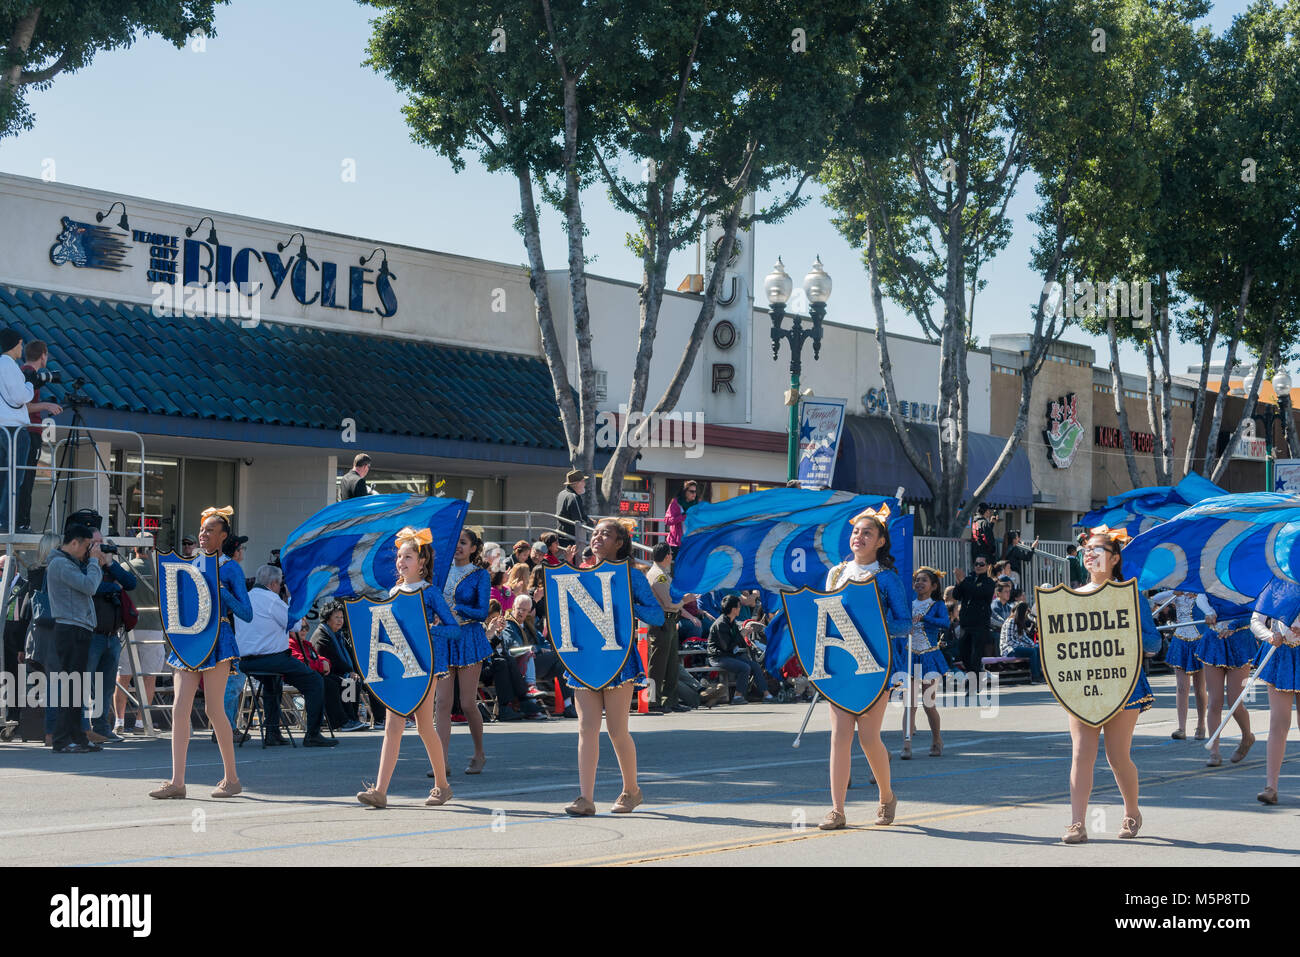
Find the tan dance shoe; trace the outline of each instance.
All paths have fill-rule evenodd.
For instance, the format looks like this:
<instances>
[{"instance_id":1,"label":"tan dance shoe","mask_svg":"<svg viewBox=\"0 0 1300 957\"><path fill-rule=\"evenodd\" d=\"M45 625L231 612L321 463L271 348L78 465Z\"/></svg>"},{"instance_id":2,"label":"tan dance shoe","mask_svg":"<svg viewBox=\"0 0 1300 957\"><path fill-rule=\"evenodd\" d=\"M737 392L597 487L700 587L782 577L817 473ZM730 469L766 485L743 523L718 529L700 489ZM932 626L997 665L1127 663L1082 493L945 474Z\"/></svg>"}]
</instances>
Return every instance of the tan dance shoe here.
<instances>
[{"instance_id":1,"label":"tan dance shoe","mask_svg":"<svg viewBox=\"0 0 1300 957\"><path fill-rule=\"evenodd\" d=\"M235 796L242 792L242 787L238 780L232 783L223 779L211 793L211 797L216 798L227 798Z\"/></svg>"},{"instance_id":2,"label":"tan dance shoe","mask_svg":"<svg viewBox=\"0 0 1300 957\"><path fill-rule=\"evenodd\" d=\"M443 789L435 786L430 792L425 804L432 807L442 806L452 799L453 794L450 788Z\"/></svg>"},{"instance_id":3,"label":"tan dance shoe","mask_svg":"<svg viewBox=\"0 0 1300 957\"><path fill-rule=\"evenodd\" d=\"M632 811L643 802L643 791L638 787L635 792L631 793L625 791L621 793L611 809L611 813L620 814L630 813Z\"/></svg>"},{"instance_id":4,"label":"tan dance shoe","mask_svg":"<svg viewBox=\"0 0 1300 957\"><path fill-rule=\"evenodd\" d=\"M1136 837L1142 825L1142 817L1139 811L1136 818L1128 817L1124 817L1118 835L1118 839L1132 839Z\"/></svg>"},{"instance_id":5,"label":"tan dance shoe","mask_svg":"<svg viewBox=\"0 0 1300 957\"><path fill-rule=\"evenodd\" d=\"M1082 822L1075 822L1068 827L1062 838L1062 843L1067 844L1080 844L1088 841L1086 830Z\"/></svg>"},{"instance_id":6,"label":"tan dance shoe","mask_svg":"<svg viewBox=\"0 0 1300 957\"><path fill-rule=\"evenodd\" d=\"M564 808L566 814L577 817L584 816L593 816L597 813L593 802L580 795Z\"/></svg>"},{"instance_id":7,"label":"tan dance shoe","mask_svg":"<svg viewBox=\"0 0 1300 957\"><path fill-rule=\"evenodd\" d=\"M156 799L184 799L186 796L186 787L182 784L178 785L173 783L167 782L157 789L148 793L150 797Z\"/></svg>"},{"instance_id":8,"label":"tan dance shoe","mask_svg":"<svg viewBox=\"0 0 1300 957\"><path fill-rule=\"evenodd\" d=\"M878 807L877 816L875 822L876 826L887 826L894 822L898 799L896 795L887 803L881 803Z\"/></svg>"},{"instance_id":9,"label":"tan dance shoe","mask_svg":"<svg viewBox=\"0 0 1300 957\"><path fill-rule=\"evenodd\" d=\"M820 830L832 830L841 829L846 826L846 817L843 812L832 809L828 811L819 826Z\"/></svg>"}]
</instances>

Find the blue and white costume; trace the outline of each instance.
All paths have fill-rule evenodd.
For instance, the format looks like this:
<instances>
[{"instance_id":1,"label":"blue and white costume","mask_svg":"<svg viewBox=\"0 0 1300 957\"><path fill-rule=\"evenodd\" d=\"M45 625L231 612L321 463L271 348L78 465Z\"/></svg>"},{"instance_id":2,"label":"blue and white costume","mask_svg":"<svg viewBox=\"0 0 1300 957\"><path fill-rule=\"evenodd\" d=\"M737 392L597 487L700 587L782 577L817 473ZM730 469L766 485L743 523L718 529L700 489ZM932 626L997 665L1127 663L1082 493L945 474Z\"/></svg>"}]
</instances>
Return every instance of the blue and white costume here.
<instances>
[{"instance_id":1,"label":"blue and white costume","mask_svg":"<svg viewBox=\"0 0 1300 957\"><path fill-rule=\"evenodd\" d=\"M922 676L947 673L949 667L946 659L939 647L940 633L951 625L945 602L928 598L913 600L912 605L912 623L910 637L913 671L919 667ZM895 665L895 671L906 669L906 646Z\"/></svg>"},{"instance_id":2,"label":"blue and white costume","mask_svg":"<svg viewBox=\"0 0 1300 957\"><path fill-rule=\"evenodd\" d=\"M390 598L401 592L422 592L422 599L429 625L429 634L433 651L432 673L436 679L449 675L449 643L459 635L460 629L455 623L456 619L440 591L430 583L422 581L411 584L400 582L389 590Z\"/></svg>"},{"instance_id":3,"label":"blue and white costume","mask_svg":"<svg viewBox=\"0 0 1300 957\"><path fill-rule=\"evenodd\" d=\"M200 672L212 669L224 661L235 661L240 657L231 619L227 616L232 613L242 621L250 622L253 616L251 603L247 594L244 575L240 566L227 556L220 556L218 573L220 610L223 616L219 626L217 640L213 650L201 664L194 668L187 667L168 646L167 666L178 670Z\"/></svg>"},{"instance_id":4,"label":"blue and white costume","mask_svg":"<svg viewBox=\"0 0 1300 957\"><path fill-rule=\"evenodd\" d=\"M665 621L664 612L645 575L638 572L635 566L629 565L629 577L631 586L634 617L649 626L662 626ZM596 691L617 688L630 681L636 682L638 687L644 685L646 674L634 633L626 638L632 643L624 665L620 672L607 683L599 688L589 689ZM565 679L571 688L589 687L566 670Z\"/></svg>"},{"instance_id":5,"label":"blue and white costume","mask_svg":"<svg viewBox=\"0 0 1300 957\"><path fill-rule=\"evenodd\" d=\"M1204 665L1196 655L1196 645L1210 629L1186 623L1215 614L1205 595L1183 591L1165 590L1153 596L1152 601L1162 604L1171 600L1176 614L1175 621L1179 626L1172 631L1170 644L1165 657L1166 664L1190 674L1198 673Z\"/></svg>"},{"instance_id":6,"label":"blue and white costume","mask_svg":"<svg viewBox=\"0 0 1300 957\"><path fill-rule=\"evenodd\" d=\"M1144 655L1157 653L1162 645L1162 639L1155 625L1154 618L1150 604L1145 596L1139 593L1139 616L1141 624L1142 644ZM1155 698L1144 668L1140 666L1136 685L1123 709L1145 711L1153 706Z\"/></svg>"},{"instance_id":7,"label":"blue and white costume","mask_svg":"<svg viewBox=\"0 0 1300 957\"><path fill-rule=\"evenodd\" d=\"M479 664L491 658L492 649L486 635L484 624L489 612L491 585L489 572L472 563L458 566L454 564L450 567L442 591L446 604L451 608L460 627L456 636L450 639L448 663L452 669Z\"/></svg>"},{"instance_id":8,"label":"blue and white costume","mask_svg":"<svg viewBox=\"0 0 1300 957\"><path fill-rule=\"evenodd\" d=\"M1276 648L1266 664L1259 670L1258 680L1266 683L1278 692L1300 693L1300 645L1290 632L1290 625L1300 619L1300 586L1275 579L1264 588L1257 600L1250 627L1254 635L1263 641L1256 659L1257 665L1271 649L1268 639L1273 632L1282 635L1284 643Z\"/></svg>"},{"instance_id":9,"label":"blue and white costume","mask_svg":"<svg viewBox=\"0 0 1300 957\"><path fill-rule=\"evenodd\" d=\"M1203 665L1231 669L1249 665L1254 661L1259 648L1259 643L1248 622L1226 626L1223 633L1216 628L1207 628L1194 648L1194 654Z\"/></svg>"}]
</instances>

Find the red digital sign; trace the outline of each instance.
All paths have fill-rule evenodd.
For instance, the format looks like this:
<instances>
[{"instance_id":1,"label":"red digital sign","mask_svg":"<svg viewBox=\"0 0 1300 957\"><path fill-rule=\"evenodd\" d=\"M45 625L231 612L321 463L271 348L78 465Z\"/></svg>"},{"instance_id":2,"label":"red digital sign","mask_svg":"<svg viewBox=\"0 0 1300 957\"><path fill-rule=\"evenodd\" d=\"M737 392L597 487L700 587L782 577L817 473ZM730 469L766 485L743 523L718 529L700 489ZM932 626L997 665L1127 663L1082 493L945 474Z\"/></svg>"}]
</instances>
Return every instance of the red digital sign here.
<instances>
[{"instance_id":1,"label":"red digital sign","mask_svg":"<svg viewBox=\"0 0 1300 957\"><path fill-rule=\"evenodd\" d=\"M642 515L649 514L650 510L650 502L630 502L626 500L621 500L619 504L619 510L620 514L638 514Z\"/></svg>"}]
</instances>

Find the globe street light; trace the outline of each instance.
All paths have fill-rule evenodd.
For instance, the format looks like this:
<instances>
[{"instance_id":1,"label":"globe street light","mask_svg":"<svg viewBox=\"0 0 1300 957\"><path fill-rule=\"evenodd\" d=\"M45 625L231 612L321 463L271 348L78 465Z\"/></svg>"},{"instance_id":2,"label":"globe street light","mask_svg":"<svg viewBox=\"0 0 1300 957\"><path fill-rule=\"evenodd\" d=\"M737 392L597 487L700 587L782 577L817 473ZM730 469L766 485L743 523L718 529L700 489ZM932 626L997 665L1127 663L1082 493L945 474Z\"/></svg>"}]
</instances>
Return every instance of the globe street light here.
<instances>
[{"instance_id":1,"label":"globe street light","mask_svg":"<svg viewBox=\"0 0 1300 957\"><path fill-rule=\"evenodd\" d=\"M1276 406L1266 406L1262 413L1256 413L1252 417L1259 420L1263 426L1264 430L1266 456L1265 463L1265 491L1275 491L1275 455L1273 433L1275 423L1282 421L1281 402L1284 395L1289 398L1292 384L1291 378L1285 370L1279 370L1272 379L1275 396Z\"/></svg>"},{"instance_id":2,"label":"globe street light","mask_svg":"<svg viewBox=\"0 0 1300 957\"><path fill-rule=\"evenodd\" d=\"M831 277L826 273L818 256L802 284L810 306L810 328L804 325L808 318L792 314L790 329L781 328L786 306L793 287L793 281L786 271L780 258L763 284L770 305L772 322L771 337L774 362L779 356L781 339L789 340L791 353L790 365L791 387L786 401L789 408L787 478L792 481L798 477L798 411L802 348L809 338L813 344L814 360L818 360L823 332L823 321L832 287Z\"/></svg>"}]
</instances>

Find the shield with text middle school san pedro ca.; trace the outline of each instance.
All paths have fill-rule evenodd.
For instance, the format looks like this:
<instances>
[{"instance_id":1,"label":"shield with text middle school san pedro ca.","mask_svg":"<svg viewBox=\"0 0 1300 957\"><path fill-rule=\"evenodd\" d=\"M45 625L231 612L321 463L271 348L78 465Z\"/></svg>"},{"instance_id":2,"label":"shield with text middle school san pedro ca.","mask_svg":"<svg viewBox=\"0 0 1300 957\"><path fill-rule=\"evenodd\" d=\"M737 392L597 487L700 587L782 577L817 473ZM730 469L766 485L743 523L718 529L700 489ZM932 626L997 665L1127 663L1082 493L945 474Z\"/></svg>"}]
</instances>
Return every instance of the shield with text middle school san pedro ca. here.
<instances>
[{"instance_id":1,"label":"shield with text middle school san pedro ca.","mask_svg":"<svg viewBox=\"0 0 1300 957\"><path fill-rule=\"evenodd\" d=\"M187 559L171 551L156 552L156 569L162 630L171 649L187 668L196 669L211 655L217 643L221 618L218 553L203 554Z\"/></svg>"},{"instance_id":2,"label":"shield with text middle school san pedro ca.","mask_svg":"<svg viewBox=\"0 0 1300 957\"><path fill-rule=\"evenodd\" d=\"M823 696L836 705L855 714L861 714L870 708L885 690L891 667L891 651L881 598L876 581L849 583L833 592L804 588L796 592L783 592L781 596L788 625L799 661L809 679Z\"/></svg>"},{"instance_id":3,"label":"shield with text middle school san pedro ca.","mask_svg":"<svg viewBox=\"0 0 1300 957\"><path fill-rule=\"evenodd\" d=\"M555 648L565 668L582 684L591 689L601 689L621 672L632 650L636 634L630 574L641 574L630 569L628 561L604 561L591 568L581 569L565 566L544 569L548 624Z\"/></svg>"},{"instance_id":4,"label":"shield with text middle school san pedro ca.","mask_svg":"<svg viewBox=\"0 0 1300 957\"><path fill-rule=\"evenodd\" d=\"M1100 727L1122 710L1138 681L1143 657L1139 598L1136 578L1125 582L1109 581L1095 591L1084 593L1059 585L1049 588L1035 587L1035 599L1043 673L1052 692L1067 712L1092 727Z\"/></svg>"},{"instance_id":5,"label":"shield with text middle school san pedro ca.","mask_svg":"<svg viewBox=\"0 0 1300 957\"><path fill-rule=\"evenodd\" d=\"M399 591L395 596L384 600L361 598L345 600L344 606L354 647L364 683L386 708L406 718L416 711L428 695L435 682L434 652L424 601L420 592Z\"/></svg>"}]
</instances>

